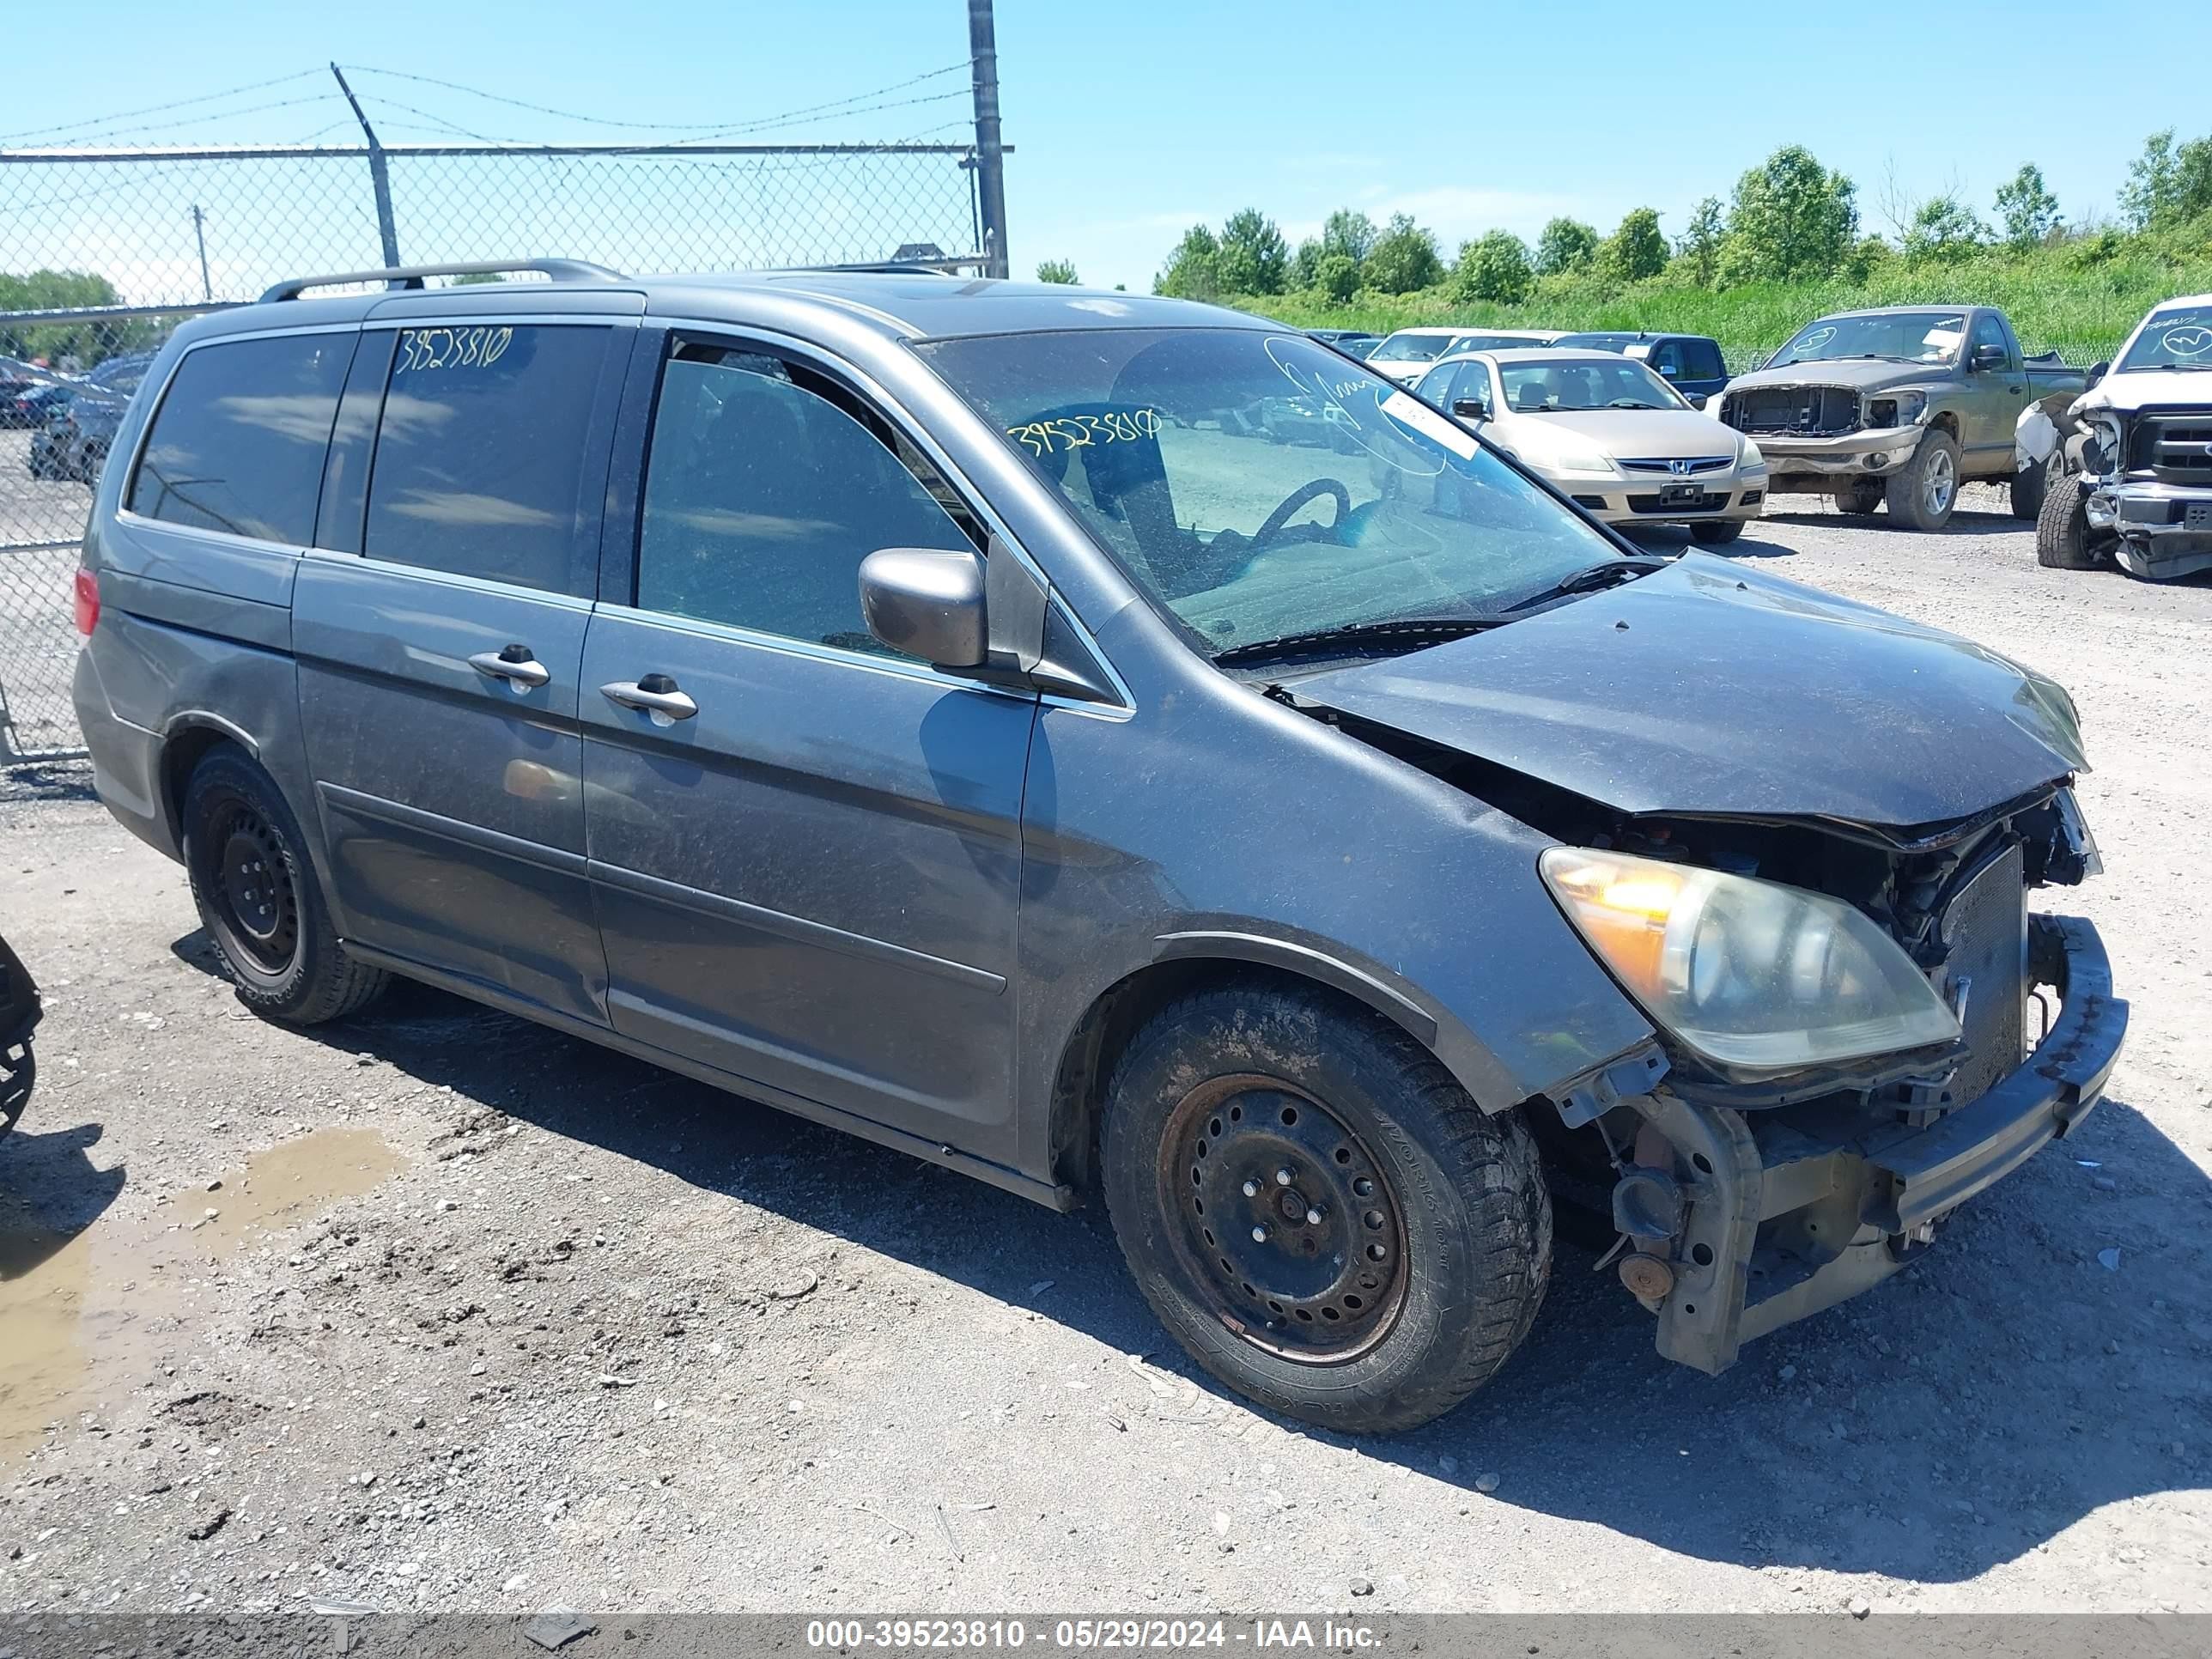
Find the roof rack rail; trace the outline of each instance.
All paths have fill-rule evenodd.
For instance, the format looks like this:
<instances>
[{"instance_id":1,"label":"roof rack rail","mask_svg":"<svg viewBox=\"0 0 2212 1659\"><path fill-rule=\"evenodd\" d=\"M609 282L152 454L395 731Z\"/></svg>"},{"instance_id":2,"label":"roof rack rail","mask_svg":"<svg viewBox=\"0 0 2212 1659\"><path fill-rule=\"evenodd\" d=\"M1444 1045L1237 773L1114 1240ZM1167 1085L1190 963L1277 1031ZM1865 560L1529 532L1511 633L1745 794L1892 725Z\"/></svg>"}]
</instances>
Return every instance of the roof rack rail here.
<instances>
[{"instance_id":1,"label":"roof rack rail","mask_svg":"<svg viewBox=\"0 0 2212 1659\"><path fill-rule=\"evenodd\" d=\"M564 258L483 261L389 268L307 276L283 281L268 289L258 298L262 304L295 300L311 289L382 283L393 289L422 289L431 276L489 276L526 271L541 273L556 281L622 281L623 273L599 264Z\"/></svg>"}]
</instances>

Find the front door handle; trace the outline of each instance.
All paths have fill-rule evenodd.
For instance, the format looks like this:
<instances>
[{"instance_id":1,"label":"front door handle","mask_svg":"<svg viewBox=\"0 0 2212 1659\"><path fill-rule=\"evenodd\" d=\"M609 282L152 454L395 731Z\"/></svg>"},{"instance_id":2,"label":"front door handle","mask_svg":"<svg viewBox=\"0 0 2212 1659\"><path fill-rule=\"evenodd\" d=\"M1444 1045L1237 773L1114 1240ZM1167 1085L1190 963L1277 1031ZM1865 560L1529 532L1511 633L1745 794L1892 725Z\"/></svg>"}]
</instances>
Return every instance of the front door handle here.
<instances>
[{"instance_id":1,"label":"front door handle","mask_svg":"<svg viewBox=\"0 0 2212 1659\"><path fill-rule=\"evenodd\" d=\"M664 726L696 716L699 708L695 700L679 690L672 678L662 673L650 673L634 682L611 682L599 687L603 696L619 705L646 713L654 724Z\"/></svg>"},{"instance_id":2,"label":"front door handle","mask_svg":"<svg viewBox=\"0 0 2212 1659\"><path fill-rule=\"evenodd\" d=\"M529 647L512 642L497 652L483 652L472 654L468 659L471 666L484 675L509 682L517 690L533 689L548 684L552 677L550 670L536 659Z\"/></svg>"}]
</instances>

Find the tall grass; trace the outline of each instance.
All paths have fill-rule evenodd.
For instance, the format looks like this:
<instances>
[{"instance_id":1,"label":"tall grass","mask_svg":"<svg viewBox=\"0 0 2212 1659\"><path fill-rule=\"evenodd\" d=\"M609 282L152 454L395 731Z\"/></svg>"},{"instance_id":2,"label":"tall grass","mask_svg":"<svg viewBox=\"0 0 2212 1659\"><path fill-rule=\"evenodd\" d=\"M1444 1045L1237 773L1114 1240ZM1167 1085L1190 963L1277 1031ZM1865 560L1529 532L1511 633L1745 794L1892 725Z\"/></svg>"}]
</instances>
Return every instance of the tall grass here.
<instances>
[{"instance_id":1,"label":"tall grass","mask_svg":"<svg viewBox=\"0 0 2212 1659\"><path fill-rule=\"evenodd\" d=\"M2212 291L2212 244L2161 246L2140 239L2089 238L2019 253L1993 250L1948 263L1887 260L1858 283L1838 279L1804 283L1761 283L1707 290L1663 277L1620 289L1590 279L1546 279L1530 301L1512 306L1456 301L1445 286L1397 296L1364 292L1346 306L1333 306L1317 291L1225 300L1299 327L1359 328L1383 334L1403 326L1438 324L1583 330L1638 330L1708 335L1722 342L1734 369L1778 345L1804 323L1825 313L1879 305L1922 303L1987 304L2004 309L2029 350L2058 349L2069 362L2085 363L2109 356L2149 307L2174 295Z\"/></svg>"}]
</instances>

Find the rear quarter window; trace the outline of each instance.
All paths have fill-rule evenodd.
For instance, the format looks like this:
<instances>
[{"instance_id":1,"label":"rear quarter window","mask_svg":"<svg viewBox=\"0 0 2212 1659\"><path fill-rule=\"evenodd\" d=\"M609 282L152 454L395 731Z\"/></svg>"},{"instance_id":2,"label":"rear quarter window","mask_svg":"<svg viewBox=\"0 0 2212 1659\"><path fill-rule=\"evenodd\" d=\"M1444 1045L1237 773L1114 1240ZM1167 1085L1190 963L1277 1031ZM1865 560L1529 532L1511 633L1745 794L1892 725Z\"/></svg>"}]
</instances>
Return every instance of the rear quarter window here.
<instances>
[{"instance_id":1,"label":"rear quarter window","mask_svg":"<svg viewBox=\"0 0 2212 1659\"><path fill-rule=\"evenodd\" d=\"M319 489L338 398L357 337L349 332L246 339L204 345L184 356L164 395L131 483L127 507L134 514L159 521L274 542L306 546L313 538Z\"/></svg>"}]
</instances>

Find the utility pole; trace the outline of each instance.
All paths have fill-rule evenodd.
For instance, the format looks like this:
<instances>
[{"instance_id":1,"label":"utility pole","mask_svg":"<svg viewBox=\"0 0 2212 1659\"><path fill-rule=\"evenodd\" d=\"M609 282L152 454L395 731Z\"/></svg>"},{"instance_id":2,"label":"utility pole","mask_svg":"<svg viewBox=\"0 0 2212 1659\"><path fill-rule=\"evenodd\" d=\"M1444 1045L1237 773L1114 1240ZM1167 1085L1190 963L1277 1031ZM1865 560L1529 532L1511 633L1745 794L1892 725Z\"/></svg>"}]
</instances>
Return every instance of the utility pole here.
<instances>
[{"instance_id":1,"label":"utility pole","mask_svg":"<svg viewBox=\"0 0 2212 1659\"><path fill-rule=\"evenodd\" d=\"M1006 212L998 79L992 0L969 0L978 191L983 235L984 275L1004 279L1011 274L1006 238Z\"/></svg>"},{"instance_id":2,"label":"utility pole","mask_svg":"<svg viewBox=\"0 0 2212 1659\"><path fill-rule=\"evenodd\" d=\"M212 294L204 230L204 215L202 207L196 204L191 208L191 216L194 228L199 263L203 281L204 301L212 302Z\"/></svg>"},{"instance_id":3,"label":"utility pole","mask_svg":"<svg viewBox=\"0 0 2212 1659\"><path fill-rule=\"evenodd\" d=\"M374 131L339 67L333 62L329 67L366 137L383 261L386 268L397 268L400 264L386 156Z\"/></svg>"}]
</instances>

